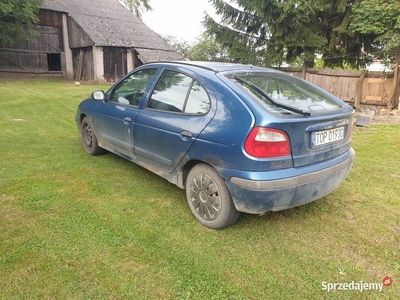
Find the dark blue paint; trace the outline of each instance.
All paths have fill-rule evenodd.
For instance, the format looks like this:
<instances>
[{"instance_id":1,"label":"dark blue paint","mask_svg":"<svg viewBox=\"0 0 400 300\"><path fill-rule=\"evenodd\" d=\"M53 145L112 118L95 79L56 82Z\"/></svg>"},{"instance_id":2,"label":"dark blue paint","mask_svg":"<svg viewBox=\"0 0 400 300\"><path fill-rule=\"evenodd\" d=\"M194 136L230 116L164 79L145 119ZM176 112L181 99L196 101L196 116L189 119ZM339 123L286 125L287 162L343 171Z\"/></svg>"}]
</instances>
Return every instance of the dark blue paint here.
<instances>
[{"instance_id":1,"label":"dark blue paint","mask_svg":"<svg viewBox=\"0 0 400 300\"><path fill-rule=\"evenodd\" d=\"M241 65L214 63L180 62L182 63L155 63L142 66L130 73L146 68L158 68L157 72L146 90L139 106L121 105L107 101L113 92L113 87L107 92L105 101L85 100L79 105L76 117L78 127L84 115L93 121L93 127L101 147L126 158L150 170L182 188L185 188L185 167L198 162L204 162L214 167L224 179L237 209L249 213L261 213L271 210L279 210L304 204L322 197L334 190L345 179L354 159L350 136L352 121L353 109L339 99L316 87L343 107L332 111L320 112L307 117L296 114L281 115L269 112L224 75L234 72L260 72L281 73L274 70ZM209 95L211 105L208 113L204 115L187 115L150 109L146 107L156 83L165 69L178 71L185 74L199 82ZM244 143L253 126L263 126L282 130L289 136L292 156L269 159L254 158L244 152ZM317 174L323 170L333 170L329 175L325 172L325 177L293 186L281 186L267 190L250 189L234 183L233 177L245 180L265 182L273 181L280 185L292 178L308 178L307 174ZM311 132L339 126L345 126L345 140L314 148L311 147ZM336 166L341 164L345 166L338 171ZM126 122L127 116L132 121Z\"/></svg>"}]
</instances>

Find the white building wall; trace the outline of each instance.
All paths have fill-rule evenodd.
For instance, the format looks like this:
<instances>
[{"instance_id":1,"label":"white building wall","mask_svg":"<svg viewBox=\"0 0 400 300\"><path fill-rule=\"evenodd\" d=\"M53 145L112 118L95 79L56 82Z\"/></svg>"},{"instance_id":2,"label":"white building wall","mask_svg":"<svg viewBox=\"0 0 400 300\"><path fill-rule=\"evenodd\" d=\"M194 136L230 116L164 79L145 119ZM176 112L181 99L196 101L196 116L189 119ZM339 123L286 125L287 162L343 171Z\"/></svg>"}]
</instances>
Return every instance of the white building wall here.
<instances>
[{"instance_id":1,"label":"white building wall","mask_svg":"<svg viewBox=\"0 0 400 300\"><path fill-rule=\"evenodd\" d=\"M63 39L64 51L64 55L61 55L63 69L64 75L67 79L73 79L73 59L72 52L69 45L68 30L67 19L67 15L63 13L62 18L63 25L62 27L63 33L62 31Z\"/></svg>"},{"instance_id":2,"label":"white building wall","mask_svg":"<svg viewBox=\"0 0 400 300\"><path fill-rule=\"evenodd\" d=\"M100 82L104 82L105 80L104 75L104 71L103 52L103 47L95 46L93 46L93 54L94 76L94 80Z\"/></svg>"},{"instance_id":3,"label":"white building wall","mask_svg":"<svg viewBox=\"0 0 400 300\"><path fill-rule=\"evenodd\" d=\"M127 52L127 72L125 73L128 73L134 68L133 63L133 54L131 49L128 49Z\"/></svg>"}]
</instances>

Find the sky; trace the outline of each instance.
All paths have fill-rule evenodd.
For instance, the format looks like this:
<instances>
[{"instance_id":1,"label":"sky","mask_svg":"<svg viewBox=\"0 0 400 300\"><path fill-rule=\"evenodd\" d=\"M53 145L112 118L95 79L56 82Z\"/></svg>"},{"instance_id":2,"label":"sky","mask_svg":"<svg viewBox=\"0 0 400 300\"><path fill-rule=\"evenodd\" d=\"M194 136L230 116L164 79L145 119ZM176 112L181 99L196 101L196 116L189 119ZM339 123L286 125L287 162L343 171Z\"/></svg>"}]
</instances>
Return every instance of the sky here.
<instances>
[{"instance_id":1,"label":"sky","mask_svg":"<svg viewBox=\"0 0 400 300\"><path fill-rule=\"evenodd\" d=\"M142 21L154 31L161 36L171 36L175 37L179 40L190 42L195 42L196 40L205 30L201 23L203 19L205 10L209 15L213 16L215 11L211 4L206 0L197 0L193 1L183 0L150 0L149 3L152 7L153 11L142 13Z\"/></svg>"}]
</instances>

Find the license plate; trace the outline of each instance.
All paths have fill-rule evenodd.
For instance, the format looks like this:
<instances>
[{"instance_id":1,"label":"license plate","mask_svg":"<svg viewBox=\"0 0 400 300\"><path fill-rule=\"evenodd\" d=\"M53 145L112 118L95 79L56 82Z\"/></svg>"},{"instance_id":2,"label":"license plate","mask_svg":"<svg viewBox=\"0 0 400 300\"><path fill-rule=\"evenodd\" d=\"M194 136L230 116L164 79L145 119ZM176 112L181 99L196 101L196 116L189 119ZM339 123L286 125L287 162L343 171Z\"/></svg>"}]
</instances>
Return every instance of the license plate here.
<instances>
[{"instance_id":1,"label":"license plate","mask_svg":"<svg viewBox=\"0 0 400 300\"><path fill-rule=\"evenodd\" d=\"M312 145L313 147L327 144L332 143L336 141L343 140L344 138L344 127L340 127L336 128L322 131L312 132Z\"/></svg>"}]
</instances>

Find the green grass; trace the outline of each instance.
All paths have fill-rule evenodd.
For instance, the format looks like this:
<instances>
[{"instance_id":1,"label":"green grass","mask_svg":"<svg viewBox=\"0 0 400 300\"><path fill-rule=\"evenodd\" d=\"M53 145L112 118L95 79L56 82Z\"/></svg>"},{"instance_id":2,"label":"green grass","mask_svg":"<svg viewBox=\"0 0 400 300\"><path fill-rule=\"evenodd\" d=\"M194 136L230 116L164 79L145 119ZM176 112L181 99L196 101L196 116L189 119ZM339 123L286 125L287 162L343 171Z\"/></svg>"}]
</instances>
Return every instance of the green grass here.
<instances>
[{"instance_id":1,"label":"green grass","mask_svg":"<svg viewBox=\"0 0 400 300\"><path fill-rule=\"evenodd\" d=\"M353 143L357 156L354 166L347 180L332 194L308 205L262 216L245 215L231 227L218 231L207 229L193 218L186 203L184 191L153 174L113 154L91 157L83 151L74 119L77 104L95 90L109 87L83 84L77 87L71 82L56 80L0 80L0 299L397 299L400 292L400 125L376 125L366 128L354 128ZM386 275L393 279L392 287L384 287L383 292L369 291L322 291L322 282L340 283L363 282L381 283Z\"/></svg>"}]
</instances>

